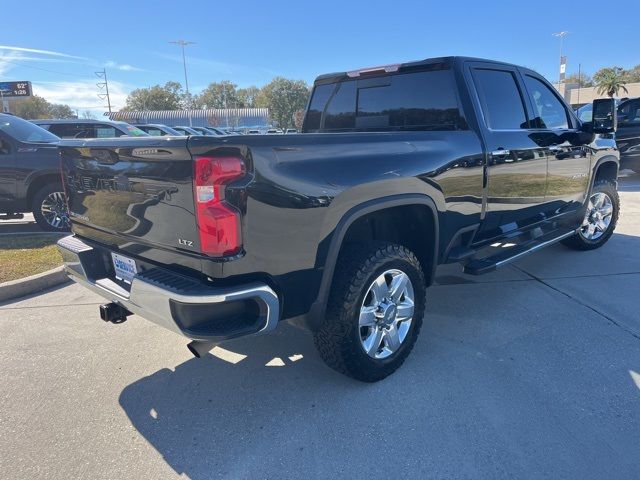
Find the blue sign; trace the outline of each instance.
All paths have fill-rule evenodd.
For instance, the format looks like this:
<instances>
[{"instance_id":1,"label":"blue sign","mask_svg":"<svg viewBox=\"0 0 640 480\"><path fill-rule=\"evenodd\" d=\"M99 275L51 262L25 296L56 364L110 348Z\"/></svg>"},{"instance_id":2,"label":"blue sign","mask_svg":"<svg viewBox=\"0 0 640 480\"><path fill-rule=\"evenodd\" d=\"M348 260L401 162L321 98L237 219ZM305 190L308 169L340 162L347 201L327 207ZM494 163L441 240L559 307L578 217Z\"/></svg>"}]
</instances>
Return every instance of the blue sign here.
<instances>
[{"instance_id":1,"label":"blue sign","mask_svg":"<svg viewBox=\"0 0 640 480\"><path fill-rule=\"evenodd\" d=\"M32 95L32 91L31 82L27 81L16 81L14 82L0 82L0 91L1 95L5 98L10 97L24 97Z\"/></svg>"}]
</instances>

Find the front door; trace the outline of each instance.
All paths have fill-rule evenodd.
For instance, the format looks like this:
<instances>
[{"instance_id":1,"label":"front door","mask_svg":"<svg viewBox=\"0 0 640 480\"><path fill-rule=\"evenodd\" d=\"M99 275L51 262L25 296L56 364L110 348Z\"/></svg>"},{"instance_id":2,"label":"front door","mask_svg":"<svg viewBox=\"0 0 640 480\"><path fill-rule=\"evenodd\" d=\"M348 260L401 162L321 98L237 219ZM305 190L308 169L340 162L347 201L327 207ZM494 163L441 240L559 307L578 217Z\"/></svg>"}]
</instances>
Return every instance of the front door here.
<instances>
[{"instance_id":1,"label":"front door","mask_svg":"<svg viewBox=\"0 0 640 480\"><path fill-rule=\"evenodd\" d=\"M481 63L472 63L469 67L475 88L476 100L482 113L479 117L484 124L484 139L487 152L487 174L485 216L480 238L503 234L540 220L544 205L547 180L547 158L545 150L532 135L528 103L517 69L506 66Z\"/></svg>"},{"instance_id":2,"label":"front door","mask_svg":"<svg viewBox=\"0 0 640 480\"><path fill-rule=\"evenodd\" d=\"M579 131L577 122L553 88L541 77L533 72L525 70L522 75L533 113L533 130L531 134L536 138L536 142L543 147L548 159L548 168L547 187L545 196L546 216L553 216L578 209L583 205L588 191L592 156L588 147L592 136Z\"/></svg>"}]
</instances>

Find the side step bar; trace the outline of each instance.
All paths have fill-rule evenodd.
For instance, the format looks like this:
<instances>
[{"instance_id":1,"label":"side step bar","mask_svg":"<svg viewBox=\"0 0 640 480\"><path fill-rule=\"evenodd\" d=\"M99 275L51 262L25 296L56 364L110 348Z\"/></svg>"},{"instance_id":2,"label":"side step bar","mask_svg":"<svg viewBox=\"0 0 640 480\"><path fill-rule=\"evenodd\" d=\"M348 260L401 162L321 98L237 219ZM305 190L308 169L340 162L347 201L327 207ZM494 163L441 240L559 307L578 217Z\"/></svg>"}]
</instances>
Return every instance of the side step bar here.
<instances>
[{"instance_id":1,"label":"side step bar","mask_svg":"<svg viewBox=\"0 0 640 480\"><path fill-rule=\"evenodd\" d=\"M533 240L508 248L501 248L499 252L493 255L483 258L470 260L464 267L464 273L475 275L481 275L493 271L502 266L543 248L558 242L573 235L575 230L561 229L563 230L555 230Z\"/></svg>"}]
</instances>

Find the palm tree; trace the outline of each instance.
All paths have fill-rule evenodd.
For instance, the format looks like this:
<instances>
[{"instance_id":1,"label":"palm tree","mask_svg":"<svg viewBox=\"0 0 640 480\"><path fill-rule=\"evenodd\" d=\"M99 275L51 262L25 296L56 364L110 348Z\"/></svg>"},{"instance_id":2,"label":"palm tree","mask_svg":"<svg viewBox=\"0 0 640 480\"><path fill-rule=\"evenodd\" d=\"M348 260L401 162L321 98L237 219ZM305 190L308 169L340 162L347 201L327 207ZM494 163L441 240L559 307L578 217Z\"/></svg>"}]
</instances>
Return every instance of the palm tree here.
<instances>
[{"instance_id":1,"label":"palm tree","mask_svg":"<svg viewBox=\"0 0 640 480\"><path fill-rule=\"evenodd\" d=\"M594 75L594 80L597 87L597 93L600 95L606 95L613 98L622 89L625 93L629 93L626 87L625 88L626 80L623 69L619 67L613 67L609 68L603 68Z\"/></svg>"}]
</instances>

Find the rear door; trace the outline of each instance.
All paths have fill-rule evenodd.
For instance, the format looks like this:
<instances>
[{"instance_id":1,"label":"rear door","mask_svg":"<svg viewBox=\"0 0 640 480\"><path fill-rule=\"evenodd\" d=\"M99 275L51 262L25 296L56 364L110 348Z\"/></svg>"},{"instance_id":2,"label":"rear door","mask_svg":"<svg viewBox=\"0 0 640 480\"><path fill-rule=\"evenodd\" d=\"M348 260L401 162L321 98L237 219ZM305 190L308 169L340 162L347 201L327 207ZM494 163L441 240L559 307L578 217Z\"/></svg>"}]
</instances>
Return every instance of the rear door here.
<instances>
[{"instance_id":1,"label":"rear door","mask_svg":"<svg viewBox=\"0 0 640 480\"><path fill-rule=\"evenodd\" d=\"M479 122L484 125L483 135L487 152L486 216L481 231L481 237L490 237L496 234L503 234L539 220L544 207L545 194L547 182L547 158L545 150L531 134L530 109L518 70L514 67L490 63L475 62L467 64L467 70L473 84L472 91L480 111Z\"/></svg>"},{"instance_id":2,"label":"rear door","mask_svg":"<svg viewBox=\"0 0 640 480\"><path fill-rule=\"evenodd\" d=\"M582 134L578 129L578 123L552 86L536 73L524 70L522 76L533 114L532 125L529 135L543 148L548 160L548 172L545 199L547 216L552 216L577 209L583 205L589 186L589 180L592 156L588 147L592 137Z\"/></svg>"},{"instance_id":3,"label":"rear door","mask_svg":"<svg viewBox=\"0 0 640 480\"><path fill-rule=\"evenodd\" d=\"M16 193L16 176L15 153L15 146L13 141L5 133L0 132L0 212L5 213L15 213L7 211L12 208L12 203L14 202Z\"/></svg>"}]
</instances>

